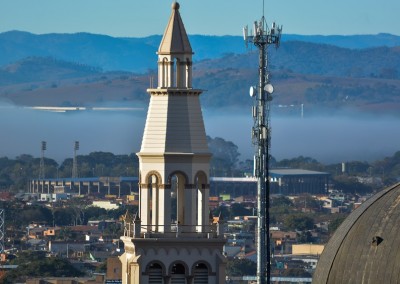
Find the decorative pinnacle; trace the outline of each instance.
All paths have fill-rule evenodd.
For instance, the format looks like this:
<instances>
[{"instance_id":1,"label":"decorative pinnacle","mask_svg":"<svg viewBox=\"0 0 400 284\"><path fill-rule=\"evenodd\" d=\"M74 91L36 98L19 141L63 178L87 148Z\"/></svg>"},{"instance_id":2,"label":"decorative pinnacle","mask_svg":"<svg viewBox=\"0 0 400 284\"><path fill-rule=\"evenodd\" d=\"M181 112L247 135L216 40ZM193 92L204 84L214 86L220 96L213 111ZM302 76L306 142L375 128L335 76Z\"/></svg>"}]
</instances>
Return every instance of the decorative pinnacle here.
<instances>
[{"instance_id":1,"label":"decorative pinnacle","mask_svg":"<svg viewBox=\"0 0 400 284\"><path fill-rule=\"evenodd\" d=\"M175 1L174 3L173 1L172 8L174 10L179 10L180 6L180 4L179 3Z\"/></svg>"}]
</instances>

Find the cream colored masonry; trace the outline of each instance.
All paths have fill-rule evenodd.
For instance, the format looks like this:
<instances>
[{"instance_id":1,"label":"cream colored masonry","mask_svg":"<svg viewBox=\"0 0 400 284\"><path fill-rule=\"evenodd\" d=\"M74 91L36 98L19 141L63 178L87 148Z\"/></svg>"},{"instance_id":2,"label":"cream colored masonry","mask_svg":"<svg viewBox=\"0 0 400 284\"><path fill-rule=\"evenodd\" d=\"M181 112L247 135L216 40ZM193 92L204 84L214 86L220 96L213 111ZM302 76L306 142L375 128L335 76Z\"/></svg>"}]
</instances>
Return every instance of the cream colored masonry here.
<instances>
[{"instance_id":1,"label":"cream colored masonry","mask_svg":"<svg viewBox=\"0 0 400 284\"><path fill-rule=\"evenodd\" d=\"M147 91L151 94L151 98L140 153L209 153L207 145L206 137L202 114L199 100L200 90L180 89L181 90L161 89L150 89Z\"/></svg>"},{"instance_id":2,"label":"cream colored masonry","mask_svg":"<svg viewBox=\"0 0 400 284\"><path fill-rule=\"evenodd\" d=\"M180 5L174 1L170 18L158 51L158 87L146 90L151 95L140 153L136 153L139 158L139 193L140 197L139 212L136 216L126 215L124 230L124 234L121 238L125 246L125 253L120 256L122 267L122 283L127 284L145 284L149 283L166 284L182 283L189 284L211 284L224 283L226 262L223 252L224 239L223 222L214 223L209 214L209 164L211 156L208 148L199 97L202 91L192 88L192 50L179 11ZM176 202L176 220L171 224L172 194Z\"/></svg>"}]
</instances>

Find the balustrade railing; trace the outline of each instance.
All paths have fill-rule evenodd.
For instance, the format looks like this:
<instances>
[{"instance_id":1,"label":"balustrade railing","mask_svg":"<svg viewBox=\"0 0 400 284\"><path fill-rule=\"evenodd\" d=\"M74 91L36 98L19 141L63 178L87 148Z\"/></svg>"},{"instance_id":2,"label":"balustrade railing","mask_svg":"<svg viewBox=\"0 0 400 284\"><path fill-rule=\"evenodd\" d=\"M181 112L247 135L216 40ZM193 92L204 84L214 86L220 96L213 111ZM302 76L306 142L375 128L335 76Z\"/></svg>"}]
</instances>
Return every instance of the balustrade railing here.
<instances>
[{"instance_id":1,"label":"balustrade railing","mask_svg":"<svg viewBox=\"0 0 400 284\"><path fill-rule=\"evenodd\" d=\"M218 223L209 225L182 225L174 223L169 225L145 225L140 223L130 222L125 222L124 227L124 236L131 238L178 238L182 237L201 238L219 238L223 237L224 232L222 223Z\"/></svg>"}]
</instances>

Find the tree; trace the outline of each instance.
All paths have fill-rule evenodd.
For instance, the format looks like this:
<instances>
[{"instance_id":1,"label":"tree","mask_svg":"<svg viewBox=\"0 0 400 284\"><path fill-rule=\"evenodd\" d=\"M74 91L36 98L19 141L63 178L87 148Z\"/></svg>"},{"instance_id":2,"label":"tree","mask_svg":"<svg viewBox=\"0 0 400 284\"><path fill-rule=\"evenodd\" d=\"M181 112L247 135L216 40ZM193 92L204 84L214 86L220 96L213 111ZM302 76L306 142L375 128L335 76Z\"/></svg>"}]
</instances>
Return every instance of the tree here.
<instances>
[{"instance_id":1,"label":"tree","mask_svg":"<svg viewBox=\"0 0 400 284\"><path fill-rule=\"evenodd\" d=\"M138 211L138 206L136 205L126 205L124 206L120 206L119 208L115 209L108 210L107 213L108 218L114 219L118 219L123 215L125 214L127 210L132 214L136 214ZM176 209L176 207L174 208ZM176 212L176 210L174 211Z\"/></svg>"},{"instance_id":2,"label":"tree","mask_svg":"<svg viewBox=\"0 0 400 284\"><path fill-rule=\"evenodd\" d=\"M300 157L289 159L284 159L278 162L276 162L276 167L291 168L298 168L312 170L319 170L323 169L323 165L322 165L316 160L312 158L308 157L298 156Z\"/></svg>"},{"instance_id":3,"label":"tree","mask_svg":"<svg viewBox=\"0 0 400 284\"><path fill-rule=\"evenodd\" d=\"M58 208L54 210L54 224L59 226L63 226L70 225L74 223L74 211L72 208L66 207L68 208Z\"/></svg>"},{"instance_id":4,"label":"tree","mask_svg":"<svg viewBox=\"0 0 400 284\"><path fill-rule=\"evenodd\" d=\"M238 172L239 170L241 174L246 175L253 175L254 169L254 161L249 159L244 160L246 161L240 161L238 164Z\"/></svg>"},{"instance_id":5,"label":"tree","mask_svg":"<svg viewBox=\"0 0 400 284\"><path fill-rule=\"evenodd\" d=\"M311 232L309 231L302 231L302 232L298 234L298 239L296 240L300 243L311 243L313 242L313 238Z\"/></svg>"},{"instance_id":6,"label":"tree","mask_svg":"<svg viewBox=\"0 0 400 284\"><path fill-rule=\"evenodd\" d=\"M246 259L239 259L236 258L228 260L226 270L228 276L249 276L256 275L257 268L256 263L250 260Z\"/></svg>"},{"instance_id":7,"label":"tree","mask_svg":"<svg viewBox=\"0 0 400 284\"><path fill-rule=\"evenodd\" d=\"M322 202L319 201L314 198L309 194L305 193L300 196L300 198L296 199L294 204L296 208L300 209L307 208L317 209L321 209L322 205Z\"/></svg>"},{"instance_id":8,"label":"tree","mask_svg":"<svg viewBox=\"0 0 400 284\"><path fill-rule=\"evenodd\" d=\"M288 198L284 196L277 196L279 197L272 198L271 201L271 207L282 207L286 206L290 207L293 206L293 202Z\"/></svg>"},{"instance_id":9,"label":"tree","mask_svg":"<svg viewBox=\"0 0 400 284\"><path fill-rule=\"evenodd\" d=\"M211 164L212 174L215 176L231 176L236 166L236 164L240 155L238 151L238 146L231 141L227 141L219 137L213 138L207 136L208 146L212 154Z\"/></svg>"},{"instance_id":10,"label":"tree","mask_svg":"<svg viewBox=\"0 0 400 284\"><path fill-rule=\"evenodd\" d=\"M122 234L123 236L123 227L119 224L110 224L104 229L103 233L104 237L113 238L119 238Z\"/></svg>"},{"instance_id":11,"label":"tree","mask_svg":"<svg viewBox=\"0 0 400 284\"><path fill-rule=\"evenodd\" d=\"M49 224L53 223L52 222L52 213L50 209L46 207L38 206L26 206L21 210L11 210L13 211L12 215L11 212L6 212L8 216L12 216L15 217L15 224L19 225L20 226L27 226L29 223L34 222L43 222Z\"/></svg>"},{"instance_id":12,"label":"tree","mask_svg":"<svg viewBox=\"0 0 400 284\"><path fill-rule=\"evenodd\" d=\"M72 231L70 227L62 227L60 231L58 237L58 239L65 241L73 240L76 239L77 235L76 233Z\"/></svg>"},{"instance_id":13,"label":"tree","mask_svg":"<svg viewBox=\"0 0 400 284\"><path fill-rule=\"evenodd\" d=\"M359 194L364 194L372 192L373 189L372 186L361 183L357 180L357 178L351 176L347 176L341 175L343 176L338 176L334 177L333 181L335 185L335 189L336 188L346 193Z\"/></svg>"},{"instance_id":14,"label":"tree","mask_svg":"<svg viewBox=\"0 0 400 284\"><path fill-rule=\"evenodd\" d=\"M346 218L346 216L340 216L330 221L330 222L328 226L328 230L330 234L333 234L336 230Z\"/></svg>"},{"instance_id":15,"label":"tree","mask_svg":"<svg viewBox=\"0 0 400 284\"><path fill-rule=\"evenodd\" d=\"M79 277L85 274L78 270L69 263L68 260L55 257L48 258L45 256L45 252L39 251L27 251L19 253L16 259L15 259L10 263L15 264L19 265L16 269L8 271L6 275L3 283L14 283L24 281L28 277L58 277L62 276L67 277Z\"/></svg>"},{"instance_id":16,"label":"tree","mask_svg":"<svg viewBox=\"0 0 400 284\"><path fill-rule=\"evenodd\" d=\"M364 175L368 174L368 169L370 168L370 164L366 162L355 161L351 161L346 163L347 172L352 175Z\"/></svg>"},{"instance_id":17,"label":"tree","mask_svg":"<svg viewBox=\"0 0 400 284\"><path fill-rule=\"evenodd\" d=\"M213 216L221 216L224 220L228 220L230 217L230 212L227 206L223 206L223 205L214 209L213 214Z\"/></svg>"},{"instance_id":18,"label":"tree","mask_svg":"<svg viewBox=\"0 0 400 284\"><path fill-rule=\"evenodd\" d=\"M400 175L400 151L398 151L391 157L387 157L380 161L377 161L372 164L372 170L374 174L381 177L385 185L387 185L395 183Z\"/></svg>"},{"instance_id":19,"label":"tree","mask_svg":"<svg viewBox=\"0 0 400 284\"><path fill-rule=\"evenodd\" d=\"M312 275L308 272L306 271L302 268L290 268L283 271L282 276L287 277L311 277Z\"/></svg>"},{"instance_id":20,"label":"tree","mask_svg":"<svg viewBox=\"0 0 400 284\"><path fill-rule=\"evenodd\" d=\"M90 220L98 220L105 217L107 215L107 211L106 209L95 206L90 206L84 209L84 217L85 215L84 224L85 224Z\"/></svg>"},{"instance_id":21,"label":"tree","mask_svg":"<svg viewBox=\"0 0 400 284\"><path fill-rule=\"evenodd\" d=\"M287 229L292 230L297 230L302 231L309 230L313 229L314 225L314 220L310 217L307 216L303 214L290 214L285 217L284 221L284 225Z\"/></svg>"},{"instance_id":22,"label":"tree","mask_svg":"<svg viewBox=\"0 0 400 284\"><path fill-rule=\"evenodd\" d=\"M294 209L293 203L290 199L284 196L278 196L280 197L273 198L271 199L270 204L270 222L273 223L280 223L284 221L285 216L294 212L295 208Z\"/></svg>"},{"instance_id":23,"label":"tree","mask_svg":"<svg viewBox=\"0 0 400 284\"><path fill-rule=\"evenodd\" d=\"M236 216L245 216L252 215L252 211L249 209L245 208L243 204L239 203L232 203L230 207L230 215L231 217Z\"/></svg>"}]
</instances>

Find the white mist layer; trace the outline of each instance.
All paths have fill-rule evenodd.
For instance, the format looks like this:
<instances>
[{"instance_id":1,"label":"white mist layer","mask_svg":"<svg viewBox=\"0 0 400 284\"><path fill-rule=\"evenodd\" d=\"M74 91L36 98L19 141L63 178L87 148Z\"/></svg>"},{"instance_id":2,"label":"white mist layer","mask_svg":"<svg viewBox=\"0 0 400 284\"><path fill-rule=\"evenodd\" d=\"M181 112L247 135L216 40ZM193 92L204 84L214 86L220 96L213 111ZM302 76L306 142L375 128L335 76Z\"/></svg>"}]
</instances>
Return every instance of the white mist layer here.
<instances>
[{"instance_id":1,"label":"white mist layer","mask_svg":"<svg viewBox=\"0 0 400 284\"><path fill-rule=\"evenodd\" d=\"M60 162L73 156L74 141L80 141L80 149L77 154L86 154L96 151L105 151L117 154L127 154L139 152L145 122L146 110L120 112L80 111L65 113L55 113L26 109L6 105L0 107L0 157L6 156L12 158L22 154L30 154L36 157L40 156L41 141L47 141L47 150L44 155ZM302 155L312 157L323 163L332 163L355 160L366 161L371 161L390 156L400 149L400 119L388 117L354 117L344 115L340 116L323 116L303 119L296 117L285 118L279 117L271 117L272 130L271 154L277 159L292 158ZM240 154L239 160L252 159L254 148L251 143L250 133L253 122L250 114L225 113L214 111L204 111L204 117L207 135L214 137L221 137L238 145Z\"/></svg>"}]
</instances>

